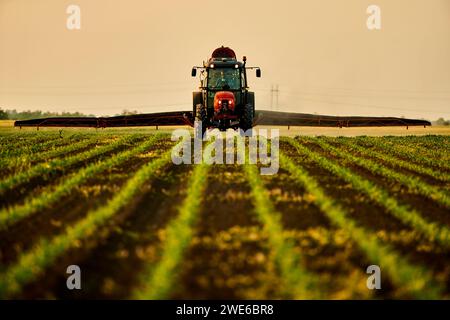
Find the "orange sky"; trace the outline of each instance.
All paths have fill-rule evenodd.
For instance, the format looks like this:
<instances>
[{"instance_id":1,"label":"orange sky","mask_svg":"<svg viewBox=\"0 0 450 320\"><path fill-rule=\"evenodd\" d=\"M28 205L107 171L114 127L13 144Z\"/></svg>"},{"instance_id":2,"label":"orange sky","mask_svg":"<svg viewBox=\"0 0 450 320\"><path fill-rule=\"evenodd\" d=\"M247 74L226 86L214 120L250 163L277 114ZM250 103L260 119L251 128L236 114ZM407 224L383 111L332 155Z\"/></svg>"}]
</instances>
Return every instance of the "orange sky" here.
<instances>
[{"instance_id":1,"label":"orange sky","mask_svg":"<svg viewBox=\"0 0 450 320\"><path fill-rule=\"evenodd\" d=\"M191 93L198 81L190 77L190 68L208 57L214 48L223 44L232 47L240 57L247 55L249 64L262 67L263 78L250 77L250 84L257 94L257 109L269 109L271 104L271 85L279 85L278 105L273 101L272 108L280 110L341 115L382 115L427 118L450 117L450 0L341 0L217 1L195 0L186 1L150 0L38 0L0 0L0 108L37 109L57 111L78 111L100 115L120 113L124 108L150 112L191 108ZM380 5L382 12L382 31L369 31L366 27L366 8L371 4ZM74 3L81 7L81 31L66 30L66 7Z\"/></svg>"}]
</instances>

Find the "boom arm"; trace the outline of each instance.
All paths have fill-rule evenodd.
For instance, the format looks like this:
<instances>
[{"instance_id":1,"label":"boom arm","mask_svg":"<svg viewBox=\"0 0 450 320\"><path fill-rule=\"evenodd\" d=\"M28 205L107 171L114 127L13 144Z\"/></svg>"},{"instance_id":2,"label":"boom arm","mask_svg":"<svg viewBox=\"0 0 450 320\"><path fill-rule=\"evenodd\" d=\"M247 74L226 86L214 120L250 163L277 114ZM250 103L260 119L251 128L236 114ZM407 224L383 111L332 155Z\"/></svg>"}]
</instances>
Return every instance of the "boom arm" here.
<instances>
[{"instance_id":1,"label":"boom arm","mask_svg":"<svg viewBox=\"0 0 450 320\"><path fill-rule=\"evenodd\" d=\"M185 111L169 112L132 115L109 117L60 117L15 121L15 127L93 127L97 128L114 127L155 126L182 126L184 125L193 126L194 122L192 112ZM422 120L388 117L332 116L296 113L280 112L260 110L256 112L254 125L296 126L337 127L372 127L395 126L431 126L430 121Z\"/></svg>"},{"instance_id":2,"label":"boom arm","mask_svg":"<svg viewBox=\"0 0 450 320\"><path fill-rule=\"evenodd\" d=\"M304 126L327 127L372 127L395 126L431 126L431 122L424 120L409 119L392 117L373 117L351 116L332 116L296 113L268 111L256 111L255 125L267 125L290 126Z\"/></svg>"}]
</instances>

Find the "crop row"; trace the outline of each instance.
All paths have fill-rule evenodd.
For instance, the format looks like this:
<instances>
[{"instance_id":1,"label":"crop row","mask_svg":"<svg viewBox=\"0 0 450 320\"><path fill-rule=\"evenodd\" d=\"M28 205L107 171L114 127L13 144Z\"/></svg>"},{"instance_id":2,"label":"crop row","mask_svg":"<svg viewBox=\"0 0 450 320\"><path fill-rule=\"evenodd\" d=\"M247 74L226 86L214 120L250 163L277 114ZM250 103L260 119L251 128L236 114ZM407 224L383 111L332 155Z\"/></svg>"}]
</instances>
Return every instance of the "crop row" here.
<instances>
[{"instance_id":1,"label":"crop row","mask_svg":"<svg viewBox=\"0 0 450 320\"><path fill-rule=\"evenodd\" d=\"M32 137L25 136L21 134L16 134L18 135L13 135L1 138L3 139L0 141L1 149L0 154L7 154L12 151L14 152L23 147L25 147L32 150L36 148L41 144L53 143L61 139L59 136L54 134L50 135L46 134L41 134L30 136Z\"/></svg>"},{"instance_id":2,"label":"crop row","mask_svg":"<svg viewBox=\"0 0 450 320\"><path fill-rule=\"evenodd\" d=\"M422 147L425 149L429 149L430 147L434 148L441 149L443 145L450 146L450 140L448 136L444 135L428 135L420 136L410 135L412 136L400 137L390 137L389 140L400 143L405 142L409 144L412 144L418 147Z\"/></svg>"},{"instance_id":3,"label":"crop row","mask_svg":"<svg viewBox=\"0 0 450 320\"><path fill-rule=\"evenodd\" d=\"M30 137L26 135L19 135L14 139L11 138L6 140L2 143L0 143L0 158L6 158L34 154L48 151L57 147L66 145L75 141L80 141L84 139L92 139L96 138L100 140L117 136L109 131L105 132L96 132L96 134L84 132L77 132L61 136L54 132L43 133L36 137L33 135Z\"/></svg>"},{"instance_id":4,"label":"crop row","mask_svg":"<svg viewBox=\"0 0 450 320\"><path fill-rule=\"evenodd\" d=\"M171 150L164 153L159 157L140 168L113 197L103 206L97 209L89 211L86 216L72 226L68 226L64 232L49 239L42 240L33 248L21 254L17 261L6 269L0 276L0 298L10 297L20 292L23 286L35 279L44 272L46 268L54 262L59 257L74 247L81 241L96 235L97 231L118 213L142 190L142 186L157 175L158 171L171 163Z\"/></svg>"},{"instance_id":5,"label":"crop row","mask_svg":"<svg viewBox=\"0 0 450 320\"><path fill-rule=\"evenodd\" d=\"M346 139L339 138L337 141L342 144L360 153L360 154L367 155L373 158L378 159L390 165L391 166L409 170L410 171L423 175L429 176L437 180L446 182L450 182L450 174L436 171L431 168L411 162L402 160L398 158L389 155L384 152L374 150L373 148L363 147L354 140Z\"/></svg>"},{"instance_id":6,"label":"crop row","mask_svg":"<svg viewBox=\"0 0 450 320\"><path fill-rule=\"evenodd\" d=\"M14 170L16 173L20 170L30 167L31 164L49 160L55 158L86 148L95 144L102 140L97 137L93 136L88 139L79 141L75 139L71 141L65 140L56 141L59 143L54 143L51 149L36 154L35 152L25 152L21 157L20 155L14 156L10 156L2 158L2 162L9 171Z\"/></svg>"},{"instance_id":7,"label":"crop row","mask_svg":"<svg viewBox=\"0 0 450 320\"><path fill-rule=\"evenodd\" d=\"M321 167L350 184L356 190L365 194L368 198L384 208L391 214L405 224L410 226L416 229L430 240L437 242L447 247L450 246L450 232L449 228L445 226L441 226L436 223L428 221L424 218L415 210L405 205L400 204L395 198L389 195L389 192L371 182L371 181L356 174L351 169L340 166L332 161L315 152L314 152L300 144L296 141L292 139L286 140L301 154L306 156Z\"/></svg>"},{"instance_id":8,"label":"crop row","mask_svg":"<svg viewBox=\"0 0 450 320\"><path fill-rule=\"evenodd\" d=\"M6 157L19 156L23 154L35 153L46 149L55 145L62 144L68 141L64 139L50 138L51 139L46 139L42 141L24 141L20 140L15 142L6 142L3 144L1 144L0 156L3 158Z\"/></svg>"},{"instance_id":9,"label":"crop row","mask_svg":"<svg viewBox=\"0 0 450 320\"><path fill-rule=\"evenodd\" d=\"M74 189L85 183L92 177L100 173L125 162L131 158L146 151L160 139L161 135L152 135L149 139L132 149L121 152L101 161L92 163L76 172L62 181L61 183L54 187L50 186L44 189L39 195L30 197L25 200L23 204L18 204L11 207L0 210L0 230L8 227L24 218L51 206L56 203L65 196L70 194Z\"/></svg>"},{"instance_id":10,"label":"crop row","mask_svg":"<svg viewBox=\"0 0 450 320\"><path fill-rule=\"evenodd\" d=\"M294 251L292 243L284 236L281 220L281 214L275 210L268 193L264 187L259 175L257 166L246 164L245 167L246 176L250 186L256 214L268 236L274 262L280 272L282 280L281 288L283 288L284 294L296 299L305 299L320 298L320 292L317 287L318 281L316 276L302 267L301 256Z\"/></svg>"},{"instance_id":11,"label":"crop row","mask_svg":"<svg viewBox=\"0 0 450 320\"><path fill-rule=\"evenodd\" d=\"M450 146L450 136L441 135L443 136L410 136L406 137L405 136L406 140L393 139L384 139L380 137L375 138L378 140L384 140L393 146L397 146L406 150L406 149L427 157L433 160L450 160L450 156L447 151ZM447 167L448 169L448 162Z\"/></svg>"},{"instance_id":12,"label":"crop row","mask_svg":"<svg viewBox=\"0 0 450 320\"><path fill-rule=\"evenodd\" d=\"M310 176L303 168L297 165L285 154L281 152L280 157L282 167L288 171L292 176L292 178L299 182L309 194L313 195L314 202L333 224L345 231L349 236L361 249L372 263L379 265L388 275L393 284L397 286L402 292L419 299L436 299L440 297L442 288L433 281L432 275L421 266L410 264L406 259L399 255L389 246L381 243L376 236L372 234L363 228L358 226L338 204L324 192L315 179ZM314 161L318 160L317 155L299 146L298 150L309 157ZM330 164L321 161L325 168L329 168ZM293 145L297 145L296 141Z\"/></svg>"},{"instance_id":13,"label":"crop row","mask_svg":"<svg viewBox=\"0 0 450 320\"><path fill-rule=\"evenodd\" d=\"M410 192L424 196L446 207L450 207L450 199L449 195L441 191L440 188L429 184L416 177L403 174L395 170L390 169L374 161L356 156L342 149L333 146L323 140L323 139L318 138L313 141L318 144L323 150L330 152L359 166L371 172L372 174L381 176L395 183L398 182L407 188ZM364 154L367 150L363 148L355 146L350 146L352 149Z\"/></svg>"},{"instance_id":14,"label":"crop row","mask_svg":"<svg viewBox=\"0 0 450 320\"><path fill-rule=\"evenodd\" d=\"M377 138L357 137L356 139L361 145L370 147L374 146L381 151L412 162L421 165L431 168L437 168L441 170L449 170L449 163L448 154L444 159L442 154L437 154L432 150L441 149L445 149L442 144L434 147L430 147L429 149L417 148L414 143L407 143L407 141L397 140L390 140L383 138L375 137Z\"/></svg>"},{"instance_id":15,"label":"crop row","mask_svg":"<svg viewBox=\"0 0 450 320\"><path fill-rule=\"evenodd\" d=\"M30 169L10 176L0 181L0 194L5 191L13 188L26 182L35 177L45 177L57 170L63 170L77 164L82 163L88 160L109 152L121 147L126 143L135 141L140 137L137 135L132 135L130 136L126 136L118 140L100 147L95 147L84 152L61 159L55 159L49 162L41 163L31 167ZM89 140L84 144L89 145Z\"/></svg>"},{"instance_id":16,"label":"crop row","mask_svg":"<svg viewBox=\"0 0 450 320\"><path fill-rule=\"evenodd\" d=\"M132 294L134 299L167 299L177 278L177 269L181 266L185 251L189 245L193 237L193 228L198 219L204 192L206 188L208 174L210 166L206 163L210 163L206 155L204 160L201 164L196 165L188 182L187 195L183 202L179 208L177 217L170 222L166 228L166 237L162 249L161 257L156 265L149 265L144 271L142 275L142 285L137 288Z\"/></svg>"}]
</instances>

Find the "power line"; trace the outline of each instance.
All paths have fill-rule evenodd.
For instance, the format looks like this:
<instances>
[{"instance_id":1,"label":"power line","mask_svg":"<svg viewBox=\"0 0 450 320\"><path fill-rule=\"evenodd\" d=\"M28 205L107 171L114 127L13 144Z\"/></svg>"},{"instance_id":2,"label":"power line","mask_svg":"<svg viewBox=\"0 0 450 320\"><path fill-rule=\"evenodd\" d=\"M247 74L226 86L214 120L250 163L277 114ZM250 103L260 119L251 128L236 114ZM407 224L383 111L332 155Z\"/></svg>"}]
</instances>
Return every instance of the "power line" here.
<instances>
[{"instance_id":1,"label":"power line","mask_svg":"<svg viewBox=\"0 0 450 320\"><path fill-rule=\"evenodd\" d=\"M350 91L357 91L376 92L395 92L404 93L411 94L409 93L418 94L422 93L431 94L450 94L450 87L449 89L437 90L430 90L408 89L402 89L390 88L386 89L366 88L353 88L338 87L316 86L311 86L311 85L307 87L310 88L317 88L325 90L329 90Z\"/></svg>"},{"instance_id":2,"label":"power line","mask_svg":"<svg viewBox=\"0 0 450 320\"><path fill-rule=\"evenodd\" d=\"M54 85L52 84L48 85L44 85L38 84L30 85L10 86L10 88L16 88L27 89L31 88L48 89L55 89L59 88L63 89L68 88L94 88L117 87L149 87L166 86L170 86L187 85L192 83L184 81L177 81L175 82L168 82L146 83L116 83L104 85L92 84L84 84L62 85Z\"/></svg>"},{"instance_id":3,"label":"power line","mask_svg":"<svg viewBox=\"0 0 450 320\"><path fill-rule=\"evenodd\" d=\"M306 95L311 95L322 96L335 97L358 98L387 98L392 99L415 100L433 100L442 101L449 100L450 102L450 96L448 97L424 97L416 96L418 97L408 96L391 96L375 94L369 95L362 95L335 93L327 93L313 92L301 91L297 91L295 92L300 93Z\"/></svg>"},{"instance_id":4,"label":"power line","mask_svg":"<svg viewBox=\"0 0 450 320\"><path fill-rule=\"evenodd\" d=\"M435 113L450 114L450 112L445 112L437 110L423 109L415 109L403 108L387 106L362 104L357 103L345 102L329 101L307 98L301 97L302 100L323 103L327 104L342 105L354 106L373 109L377 109L396 110L408 112L408 111L413 112L431 113L431 112ZM302 94L290 93L286 93L289 94L298 96L302 96Z\"/></svg>"}]
</instances>

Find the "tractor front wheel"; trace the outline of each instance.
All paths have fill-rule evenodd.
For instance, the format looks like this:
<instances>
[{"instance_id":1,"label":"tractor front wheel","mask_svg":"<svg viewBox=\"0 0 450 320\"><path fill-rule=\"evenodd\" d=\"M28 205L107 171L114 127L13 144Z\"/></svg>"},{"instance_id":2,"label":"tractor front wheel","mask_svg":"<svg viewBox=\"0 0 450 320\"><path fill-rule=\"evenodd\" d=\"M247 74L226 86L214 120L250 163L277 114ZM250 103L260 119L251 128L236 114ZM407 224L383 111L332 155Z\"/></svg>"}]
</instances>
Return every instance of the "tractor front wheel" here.
<instances>
[{"instance_id":1,"label":"tractor front wheel","mask_svg":"<svg viewBox=\"0 0 450 320\"><path fill-rule=\"evenodd\" d=\"M203 139L203 137L207 129L207 119L206 108L201 104L197 104L196 106L195 121L196 122L194 126L195 135L197 139Z\"/></svg>"}]
</instances>

